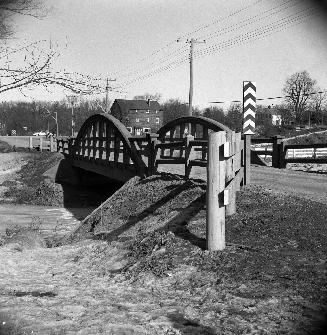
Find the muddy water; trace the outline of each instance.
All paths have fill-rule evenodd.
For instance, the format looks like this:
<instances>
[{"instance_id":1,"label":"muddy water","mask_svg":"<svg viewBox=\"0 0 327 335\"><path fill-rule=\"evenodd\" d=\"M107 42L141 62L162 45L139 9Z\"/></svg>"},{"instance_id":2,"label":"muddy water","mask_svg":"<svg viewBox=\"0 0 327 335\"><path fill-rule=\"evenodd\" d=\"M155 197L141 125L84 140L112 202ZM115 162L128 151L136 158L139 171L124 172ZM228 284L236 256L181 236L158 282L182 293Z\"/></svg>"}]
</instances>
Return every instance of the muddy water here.
<instances>
[{"instance_id":1,"label":"muddy water","mask_svg":"<svg viewBox=\"0 0 327 335\"><path fill-rule=\"evenodd\" d=\"M82 208L68 208L38 206L24 205L2 204L0 206L0 235L5 234L6 228L10 228L16 225L21 226L27 226L33 222L40 223L40 230L47 235L54 233L62 235L72 230L79 225L81 221L90 213L94 210L94 207Z\"/></svg>"}]
</instances>

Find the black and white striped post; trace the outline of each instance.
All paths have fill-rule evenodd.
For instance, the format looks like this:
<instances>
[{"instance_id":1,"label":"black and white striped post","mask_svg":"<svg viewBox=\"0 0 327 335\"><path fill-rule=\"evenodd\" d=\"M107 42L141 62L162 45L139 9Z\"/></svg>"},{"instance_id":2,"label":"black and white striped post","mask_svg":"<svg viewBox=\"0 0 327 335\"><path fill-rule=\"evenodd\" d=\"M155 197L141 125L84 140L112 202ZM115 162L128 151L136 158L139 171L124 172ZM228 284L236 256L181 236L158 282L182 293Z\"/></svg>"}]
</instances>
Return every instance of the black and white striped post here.
<instances>
[{"instance_id":1,"label":"black and white striped post","mask_svg":"<svg viewBox=\"0 0 327 335\"><path fill-rule=\"evenodd\" d=\"M243 81L243 123L244 145L244 185L249 184L250 182L250 175L251 153L251 135L253 135L255 130L255 119L256 97L256 83L249 81Z\"/></svg>"}]
</instances>

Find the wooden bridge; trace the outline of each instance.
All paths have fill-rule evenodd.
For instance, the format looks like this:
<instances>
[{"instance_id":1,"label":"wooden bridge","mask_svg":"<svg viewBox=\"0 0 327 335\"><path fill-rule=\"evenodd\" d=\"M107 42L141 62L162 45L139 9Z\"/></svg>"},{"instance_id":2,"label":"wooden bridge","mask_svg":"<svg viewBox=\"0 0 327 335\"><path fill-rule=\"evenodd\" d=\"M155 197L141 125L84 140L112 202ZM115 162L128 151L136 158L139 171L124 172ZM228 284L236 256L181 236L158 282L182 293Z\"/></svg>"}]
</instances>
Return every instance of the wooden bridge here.
<instances>
[{"instance_id":1,"label":"wooden bridge","mask_svg":"<svg viewBox=\"0 0 327 335\"><path fill-rule=\"evenodd\" d=\"M121 122L111 115L107 114L96 114L87 119L82 126L76 138L72 138L65 140L57 140L58 151L63 153L73 166L96 173L117 181L124 182L135 176L145 177L154 174L159 164L183 164L185 168L185 177L189 176L192 166L207 166L208 135L212 132L225 131L229 138L234 133L227 127L220 123L204 117L181 117L166 124L155 134L147 134L143 136L132 136Z\"/></svg>"}]
</instances>

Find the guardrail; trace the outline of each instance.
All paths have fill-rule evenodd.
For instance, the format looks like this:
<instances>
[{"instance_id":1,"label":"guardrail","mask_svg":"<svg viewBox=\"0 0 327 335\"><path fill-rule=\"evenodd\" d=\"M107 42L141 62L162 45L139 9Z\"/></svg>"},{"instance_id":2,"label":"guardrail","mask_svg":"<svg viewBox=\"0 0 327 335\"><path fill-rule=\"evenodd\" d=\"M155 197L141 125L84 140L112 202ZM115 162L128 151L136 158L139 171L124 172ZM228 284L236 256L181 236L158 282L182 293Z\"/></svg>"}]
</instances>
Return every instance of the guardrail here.
<instances>
[{"instance_id":1,"label":"guardrail","mask_svg":"<svg viewBox=\"0 0 327 335\"><path fill-rule=\"evenodd\" d=\"M268 144L264 149L256 147L252 149L258 155L272 156L272 166L276 168L285 168L287 163L306 163L327 164L327 143L305 144L286 144L283 137L278 135L270 138L255 138L251 139L251 145L260 144Z\"/></svg>"},{"instance_id":2,"label":"guardrail","mask_svg":"<svg viewBox=\"0 0 327 335\"><path fill-rule=\"evenodd\" d=\"M42 137L44 136L30 136L29 139L29 146L28 146L30 150L35 149L39 150L41 152L45 150L52 152L56 151L56 142L53 137L47 138Z\"/></svg>"}]
</instances>

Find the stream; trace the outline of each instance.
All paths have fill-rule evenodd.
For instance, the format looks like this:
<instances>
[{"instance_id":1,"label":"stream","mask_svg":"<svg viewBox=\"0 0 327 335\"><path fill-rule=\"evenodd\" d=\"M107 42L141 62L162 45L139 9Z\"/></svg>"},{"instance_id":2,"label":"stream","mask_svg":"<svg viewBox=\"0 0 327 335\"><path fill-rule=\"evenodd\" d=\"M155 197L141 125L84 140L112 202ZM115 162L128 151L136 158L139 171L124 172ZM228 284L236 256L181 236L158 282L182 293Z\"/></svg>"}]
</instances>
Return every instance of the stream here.
<instances>
[{"instance_id":1,"label":"stream","mask_svg":"<svg viewBox=\"0 0 327 335\"><path fill-rule=\"evenodd\" d=\"M0 236L5 234L6 228L12 228L15 226L27 226L33 222L36 223L40 223L40 230L45 236L50 235L54 232L59 235L63 235L75 229L85 217L95 209L94 207L78 208L68 208L44 206L23 205L5 204L0 204Z\"/></svg>"}]
</instances>

